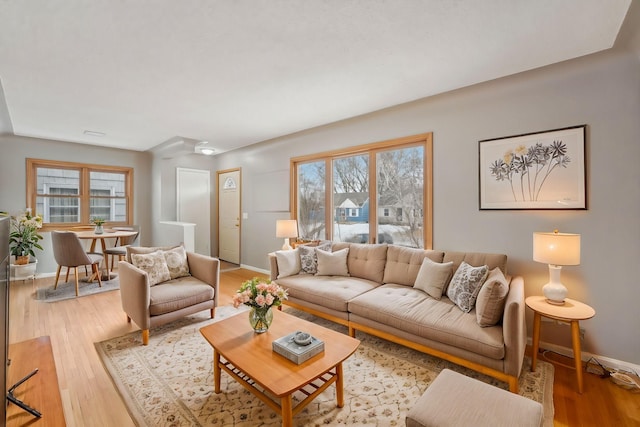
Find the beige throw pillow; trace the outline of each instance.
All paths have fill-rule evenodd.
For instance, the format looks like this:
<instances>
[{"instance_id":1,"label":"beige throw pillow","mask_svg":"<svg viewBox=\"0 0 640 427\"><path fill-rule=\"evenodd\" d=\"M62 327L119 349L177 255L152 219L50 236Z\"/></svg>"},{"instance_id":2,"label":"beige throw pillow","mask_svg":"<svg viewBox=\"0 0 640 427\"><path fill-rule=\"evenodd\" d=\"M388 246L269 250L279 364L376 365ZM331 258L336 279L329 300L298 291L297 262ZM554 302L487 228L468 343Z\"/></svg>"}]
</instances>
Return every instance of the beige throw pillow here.
<instances>
[{"instance_id":1,"label":"beige throw pillow","mask_svg":"<svg viewBox=\"0 0 640 427\"><path fill-rule=\"evenodd\" d=\"M276 255L278 267L278 274L277 278L281 278L298 274L301 269L299 251L297 248L293 250L286 250L276 251L275 255Z\"/></svg>"},{"instance_id":2,"label":"beige throw pillow","mask_svg":"<svg viewBox=\"0 0 640 427\"><path fill-rule=\"evenodd\" d=\"M419 289L425 292L429 295L437 300L441 299L444 288L450 279L453 272L453 262L443 263L437 263L425 257L419 271L414 284L414 288Z\"/></svg>"},{"instance_id":3,"label":"beige throw pillow","mask_svg":"<svg viewBox=\"0 0 640 427\"><path fill-rule=\"evenodd\" d=\"M452 278L447 290L447 296L453 302L462 310L467 313L471 311L474 307L478 293L488 274L488 266L484 265L480 267L474 267L463 261L460 265Z\"/></svg>"},{"instance_id":4,"label":"beige throw pillow","mask_svg":"<svg viewBox=\"0 0 640 427\"><path fill-rule=\"evenodd\" d=\"M509 283L500 269L496 267L489 274L485 282L480 289L476 302L476 313L477 323L482 327L494 326L501 320L504 310L505 301L509 291Z\"/></svg>"},{"instance_id":5,"label":"beige throw pillow","mask_svg":"<svg viewBox=\"0 0 640 427\"><path fill-rule=\"evenodd\" d=\"M349 250L349 248L345 248L335 252L329 252L318 249L316 253L318 260L317 272L316 275L346 276L349 276L347 261Z\"/></svg>"},{"instance_id":6,"label":"beige throw pillow","mask_svg":"<svg viewBox=\"0 0 640 427\"><path fill-rule=\"evenodd\" d=\"M184 246L179 246L169 250L163 251L165 259L170 275L171 279L173 279L190 275L188 262L187 261L187 255Z\"/></svg>"},{"instance_id":7,"label":"beige throw pillow","mask_svg":"<svg viewBox=\"0 0 640 427\"><path fill-rule=\"evenodd\" d=\"M133 265L143 270L147 273L150 287L151 286L167 281L171 279L169 271L165 259L163 251L159 250L154 252L146 254L131 254L132 262Z\"/></svg>"}]
</instances>

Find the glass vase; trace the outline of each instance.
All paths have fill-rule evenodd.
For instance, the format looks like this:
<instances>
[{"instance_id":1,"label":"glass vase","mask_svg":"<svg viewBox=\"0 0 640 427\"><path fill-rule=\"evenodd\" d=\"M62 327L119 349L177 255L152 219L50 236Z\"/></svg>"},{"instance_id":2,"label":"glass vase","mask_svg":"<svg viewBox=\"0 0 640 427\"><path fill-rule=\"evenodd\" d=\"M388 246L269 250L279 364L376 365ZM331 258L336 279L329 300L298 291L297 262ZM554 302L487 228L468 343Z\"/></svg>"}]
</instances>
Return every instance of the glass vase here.
<instances>
[{"instance_id":1,"label":"glass vase","mask_svg":"<svg viewBox=\"0 0 640 427\"><path fill-rule=\"evenodd\" d=\"M249 313L249 321L251 326L256 333L262 333L266 332L269 328L273 320L273 313L271 307L264 307L260 308L252 307Z\"/></svg>"}]
</instances>

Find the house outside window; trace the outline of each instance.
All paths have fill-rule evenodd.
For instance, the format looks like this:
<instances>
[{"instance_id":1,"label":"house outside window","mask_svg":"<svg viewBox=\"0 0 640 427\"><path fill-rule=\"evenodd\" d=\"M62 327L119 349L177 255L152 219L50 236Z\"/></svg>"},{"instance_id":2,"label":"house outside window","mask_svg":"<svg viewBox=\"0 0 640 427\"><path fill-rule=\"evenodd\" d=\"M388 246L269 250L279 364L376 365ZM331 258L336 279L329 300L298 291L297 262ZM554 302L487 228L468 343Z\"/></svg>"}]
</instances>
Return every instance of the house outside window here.
<instances>
[{"instance_id":1,"label":"house outside window","mask_svg":"<svg viewBox=\"0 0 640 427\"><path fill-rule=\"evenodd\" d=\"M35 212L42 215L45 229L62 229L83 224L88 224L92 218L101 218L112 224L130 224L132 217L132 191L133 169L129 168L32 159L27 159L27 207L35 207Z\"/></svg>"}]
</instances>

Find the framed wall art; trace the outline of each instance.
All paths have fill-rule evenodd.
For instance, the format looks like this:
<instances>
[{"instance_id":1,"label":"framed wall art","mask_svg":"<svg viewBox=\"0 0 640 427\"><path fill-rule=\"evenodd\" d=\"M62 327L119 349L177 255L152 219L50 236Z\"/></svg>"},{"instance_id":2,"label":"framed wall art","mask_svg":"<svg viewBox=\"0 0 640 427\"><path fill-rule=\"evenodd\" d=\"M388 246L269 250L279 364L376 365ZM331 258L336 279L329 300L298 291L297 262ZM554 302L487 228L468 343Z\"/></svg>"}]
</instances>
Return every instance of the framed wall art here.
<instances>
[{"instance_id":1,"label":"framed wall art","mask_svg":"<svg viewBox=\"0 0 640 427\"><path fill-rule=\"evenodd\" d=\"M586 125L479 141L479 197L481 210L504 209L586 209L586 176L585 141Z\"/></svg>"}]
</instances>

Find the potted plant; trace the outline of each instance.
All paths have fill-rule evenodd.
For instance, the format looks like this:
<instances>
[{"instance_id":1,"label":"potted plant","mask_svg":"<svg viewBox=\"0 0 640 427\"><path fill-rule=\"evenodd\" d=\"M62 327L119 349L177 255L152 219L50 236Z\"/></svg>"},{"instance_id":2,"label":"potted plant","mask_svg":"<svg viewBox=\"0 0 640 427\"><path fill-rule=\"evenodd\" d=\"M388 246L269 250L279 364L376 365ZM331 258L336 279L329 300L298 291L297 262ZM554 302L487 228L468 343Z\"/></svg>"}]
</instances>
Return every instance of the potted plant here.
<instances>
[{"instance_id":1,"label":"potted plant","mask_svg":"<svg viewBox=\"0 0 640 427\"><path fill-rule=\"evenodd\" d=\"M103 225L106 221L105 219L97 217L93 217L90 222L94 224L95 226L95 234L102 234L103 232Z\"/></svg>"},{"instance_id":2,"label":"potted plant","mask_svg":"<svg viewBox=\"0 0 640 427\"><path fill-rule=\"evenodd\" d=\"M34 247L43 251L42 246L38 242L44 238L37 232L42 226L42 217L38 215L33 216L30 209L26 209L24 212L11 218L10 247L10 253L15 256L15 265L21 265L28 264L31 256L35 257Z\"/></svg>"}]
</instances>

